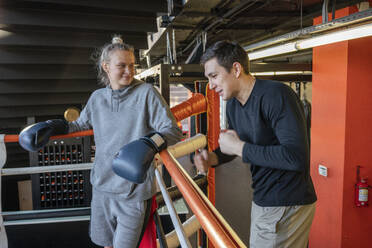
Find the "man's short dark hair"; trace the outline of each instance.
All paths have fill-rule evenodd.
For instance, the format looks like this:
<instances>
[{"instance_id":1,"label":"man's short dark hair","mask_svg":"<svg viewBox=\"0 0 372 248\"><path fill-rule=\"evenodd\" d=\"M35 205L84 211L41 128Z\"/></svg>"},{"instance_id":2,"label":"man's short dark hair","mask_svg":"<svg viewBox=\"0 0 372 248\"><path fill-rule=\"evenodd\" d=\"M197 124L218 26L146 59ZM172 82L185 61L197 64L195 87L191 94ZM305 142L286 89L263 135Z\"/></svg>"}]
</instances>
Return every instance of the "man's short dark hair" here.
<instances>
[{"instance_id":1,"label":"man's short dark hair","mask_svg":"<svg viewBox=\"0 0 372 248\"><path fill-rule=\"evenodd\" d=\"M234 42L223 40L224 41L219 41L215 43L206 50L201 59L201 64L204 65L208 61L214 58L216 58L219 65L225 68L230 73L233 63L238 62L241 64L246 74L249 74L249 61L248 56L244 49L236 42Z\"/></svg>"}]
</instances>

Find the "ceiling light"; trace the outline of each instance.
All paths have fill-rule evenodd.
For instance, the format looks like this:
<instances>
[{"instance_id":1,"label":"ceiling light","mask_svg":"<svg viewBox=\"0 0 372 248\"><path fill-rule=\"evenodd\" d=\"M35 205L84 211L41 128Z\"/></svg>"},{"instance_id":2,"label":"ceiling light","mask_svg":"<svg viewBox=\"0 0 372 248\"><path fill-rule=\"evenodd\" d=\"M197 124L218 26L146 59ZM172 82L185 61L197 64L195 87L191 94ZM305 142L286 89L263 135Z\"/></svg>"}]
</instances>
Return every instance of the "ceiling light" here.
<instances>
[{"instance_id":1,"label":"ceiling light","mask_svg":"<svg viewBox=\"0 0 372 248\"><path fill-rule=\"evenodd\" d=\"M14 33L12 33L8 31L0 30L0 39L5 38L13 34Z\"/></svg>"},{"instance_id":2,"label":"ceiling light","mask_svg":"<svg viewBox=\"0 0 372 248\"><path fill-rule=\"evenodd\" d=\"M248 56L250 60L253 60L265 57L273 56L281 54L288 53L292 52L297 51L296 44L295 42L290 42L292 43L289 43L281 45L268 48L260 50L254 52L248 53Z\"/></svg>"},{"instance_id":3,"label":"ceiling light","mask_svg":"<svg viewBox=\"0 0 372 248\"><path fill-rule=\"evenodd\" d=\"M313 73L310 71L277 71L276 70L275 75L294 75L298 74L305 75L310 75Z\"/></svg>"},{"instance_id":4,"label":"ceiling light","mask_svg":"<svg viewBox=\"0 0 372 248\"><path fill-rule=\"evenodd\" d=\"M372 23L369 24L356 27L325 34L307 39L303 40L300 40L296 42L296 47L299 49L304 49L311 48L319 46L338 42L354 39L370 36L372 35Z\"/></svg>"},{"instance_id":5,"label":"ceiling light","mask_svg":"<svg viewBox=\"0 0 372 248\"><path fill-rule=\"evenodd\" d=\"M350 28L316 36L311 38L288 43L248 53L249 60L254 60L267 57L293 52L300 50L311 48L323 45L330 44L337 42L343 41L365 37L372 36L372 23L363 25L356 27Z\"/></svg>"},{"instance_id":6,"label":"ceiling light","mask_svg":"<svg viewBox=\"0 0 372 248\"><path fill-rule=\"evenodd\" d=\"M274 71L270 72L261 72L251 73L252 75L257 76L265 76L282 75L310 75L313 73L310 71Z\"/></svg>"}]
</instances>

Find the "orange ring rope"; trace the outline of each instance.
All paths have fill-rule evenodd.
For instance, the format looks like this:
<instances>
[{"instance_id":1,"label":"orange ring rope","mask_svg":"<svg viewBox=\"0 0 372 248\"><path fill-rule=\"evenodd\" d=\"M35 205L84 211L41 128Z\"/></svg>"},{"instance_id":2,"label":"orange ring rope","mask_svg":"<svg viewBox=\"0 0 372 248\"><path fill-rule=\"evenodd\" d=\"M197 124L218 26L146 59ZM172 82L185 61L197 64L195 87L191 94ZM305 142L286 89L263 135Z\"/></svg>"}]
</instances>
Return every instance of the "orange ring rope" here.
<instances>
[{"instance_id":1,"label":"orange ring rope","mask_svg":"<svg viewBox=\"0 0 372 248\"><path fill-rule=\"evenodd\" d=\"M171 108L171 110L177 122L191 116L199 114L207 111L207 102L205 98L202 94L195 94L189 99ZM89 136L93 135L93 130L87 130L85 131L76 132L63 135L52 136L50 139L52 140L56 139L76 137ZM18 142L18 135L5 135L4 140L5 143Z\"/></svg>"},{"instance_id":2,"label":"orange ring rope","mask_svg":"<svg viewBox=\"0 0 372 248\"><path fill-rule=\"evenodd\" d=\"M195 93L191 98L171 108L171 110L176 120L179 121L184 119L207 111L207 102L205 98L202 94L198 93Z\"/></svg>"},{"instance_id":3,"label":"orange ring rope","mask_svg":"<svg viewBox=\"0 0 372 248\"><path fill-rule=\"evenodd\" d=\"M85 130L87 131L83 131L71 133L63 135L59 135L50 137L51 140L66 138L79 137L85 136L89 136L93 135L93 130ZM4 139L5 143L16 142L20 141L18 135L5 135Z\"/></svg>"}]
</instances>

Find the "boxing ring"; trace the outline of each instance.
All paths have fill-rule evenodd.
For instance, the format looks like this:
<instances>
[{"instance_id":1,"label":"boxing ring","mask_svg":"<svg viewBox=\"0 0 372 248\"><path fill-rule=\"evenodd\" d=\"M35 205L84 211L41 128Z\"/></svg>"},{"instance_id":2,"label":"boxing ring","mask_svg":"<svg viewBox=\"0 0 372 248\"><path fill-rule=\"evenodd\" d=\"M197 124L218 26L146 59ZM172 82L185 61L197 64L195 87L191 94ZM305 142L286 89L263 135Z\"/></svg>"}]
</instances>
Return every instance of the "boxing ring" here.
<instances>
[{"instance_id":1,"label":"boxing ring","mask_svg":"<svg viewBox=\"0 0 372 248\"><path fill-rule=\"evenodd\" d=\"M177 121L202 113L207 112L208 120L208 138L204 135L198 134L190 138L180 142L160 152L155 159L156 168L155 173L156 179L162 195L162 198L168 209L175 230L164 236L160 234L157 246L162 247L191 247L188 237L193 233L202 227L213 246L214 247L246 247L234 231L213 205L214 201L214 195L210 190L209 200L198 186L198 184L189 175L179 163L176 159L203 148L208 144L208 149L213 151L217 146L218 134L220 130L219 120L225 118L219 116L219 98L214 92L207 90L206 97L201 94L196 93L188 100L172 108L171 110ZM93 163L72 164L66 165L13 168L5 169L3 167L6 161L6 150L5 143L14 142L18 142L18 135L0 135L0 248L7 248L7 239L5 226L10 225L16 225L40 223L46 222L51 223L84 220L89 220L89 215L79 215L68 217L58 217L50 219L32 219L13 221L4 221L4 217L9 214L1 211L1 177L9 176L62 171L89 170L93 167ZM194 215L182 224L178 217L172 202L172 190L166 188L161 175L159 168L163 163L177 187L183 198L187 203ZM94 131L90 130L81 132L71 133L67 135L54 136L50 139L57 139L71 137L92 136ZM213 185L214 181L214 169L210 169L208 176L208 183ZM35 212L47 212L51 210L34 210L30 211L17 211L19 215ZM81 208L77 209L63 209L59 211L73 211L85 213L88 208Z\"/></svg>"}]
</instances>

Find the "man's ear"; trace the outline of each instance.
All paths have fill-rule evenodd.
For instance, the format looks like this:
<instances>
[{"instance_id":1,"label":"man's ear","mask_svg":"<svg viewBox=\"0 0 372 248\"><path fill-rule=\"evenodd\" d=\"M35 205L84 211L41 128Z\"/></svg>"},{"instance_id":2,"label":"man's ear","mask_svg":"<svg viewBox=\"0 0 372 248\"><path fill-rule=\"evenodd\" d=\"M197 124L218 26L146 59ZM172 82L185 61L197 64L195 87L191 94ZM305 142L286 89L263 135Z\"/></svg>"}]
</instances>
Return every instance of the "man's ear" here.
<instances>
[{"instance_id":1,"label":"man's ear","mask_svg":"<svg viewBox=\"0 0 372 248\"><path fill-rule=\"evenodd\" d=\"M233 65L233 72L235 77L238 78L239 78L239 77L241 74L243 69L241 64L238 62L234 62Z\"/></svg>"}]
</instances>

